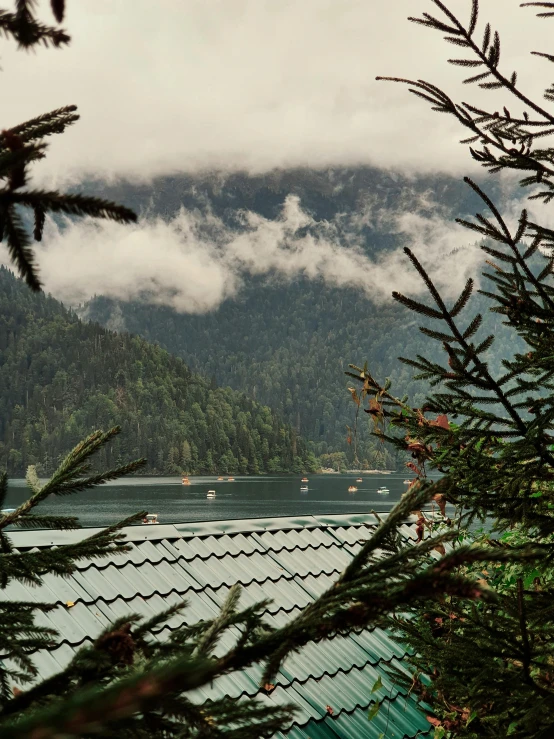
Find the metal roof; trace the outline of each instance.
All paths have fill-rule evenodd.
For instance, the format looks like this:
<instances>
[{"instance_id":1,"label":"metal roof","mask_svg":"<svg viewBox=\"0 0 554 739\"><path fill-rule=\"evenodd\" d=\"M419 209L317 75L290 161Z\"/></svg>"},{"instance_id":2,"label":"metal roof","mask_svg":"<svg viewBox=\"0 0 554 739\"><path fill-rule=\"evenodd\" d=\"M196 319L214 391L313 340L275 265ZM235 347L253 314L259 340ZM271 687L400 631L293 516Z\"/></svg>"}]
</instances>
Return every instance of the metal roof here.
<instances>
[{"instance_id":1,"label":"metal roof","mask_svg":"<svg viewBox=\"0 0 554 739\"><path fill-rule=\"evenodd\" d=\"M38 615L37 620L56 629L61 636L57 648L37 652L33 657L41 678L49 677L68 664L76 649L92 642L111 621L132 612L150 618L173 603L188 601L188 607L159 629L158 639L183 625L215 617L231 586L238 581L243 587L241 605L245 607L266 598L273 599L265 618L280 627L327 588L371 534L378 520L370 514L217 521L168 525L127 527L124 532L131 551L118 553L110 558L80 561L74 574L68 578L46 575L39 587L11 581L4 592L5 599L46 601L59 604L52 612ZM257 665L220 678L204 689L195 691L191 698L199 702L225 695L236 697L253 696L269 705L292 702L299 709L294 722L274 739L304 739L411 738L429 734L432 729L413 699L393 684L385 668L393 665L401 669L406 651L378 628L307 645L285 661L274 681L275 688L268 694L260 692L261 670ZM90 528L71 531L9 531L13 544L18 550L54 546L78 541L96 531ZM382 708L371 722L367 718L368 709L379 699ZM407 525L400 527L405 538L416 539L413 529ZM371 689L380 676L382 687L372 695Z\"/></svg>"}]
</instances>

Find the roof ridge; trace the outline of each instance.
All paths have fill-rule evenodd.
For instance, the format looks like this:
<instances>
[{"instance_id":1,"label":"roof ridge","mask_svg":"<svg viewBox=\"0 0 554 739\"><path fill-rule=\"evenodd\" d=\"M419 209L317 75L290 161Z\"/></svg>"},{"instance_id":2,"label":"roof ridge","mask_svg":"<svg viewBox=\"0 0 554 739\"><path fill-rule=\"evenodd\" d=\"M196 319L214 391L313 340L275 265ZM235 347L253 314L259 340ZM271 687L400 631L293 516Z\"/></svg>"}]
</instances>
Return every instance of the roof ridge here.
<instances>
[{"instance_id":1,"label":"roof ridge","mask_svg":"<svg viewBox=\"0 0 554 739\"><path fill-rule=\"evenodd\" d=\"M286 531L308 529L324 529L354 527L367 528L378 525L378 521L371 512L360 514L320 514L301 517L279 516L269 518L227 519L164 524L153 526L135 525L122 528L121 533L126 537L120 543L148 541L184 539L214 536L260 533L264 531ZM57 546L69 543L75 543L102 530L106 527L82 527L77 529L66 530L52 529L13 529L8 531L15 548L31 548L45 546ZM384 513L379 516L384 519L388 513Z\"/></svg>"}]
</instances>

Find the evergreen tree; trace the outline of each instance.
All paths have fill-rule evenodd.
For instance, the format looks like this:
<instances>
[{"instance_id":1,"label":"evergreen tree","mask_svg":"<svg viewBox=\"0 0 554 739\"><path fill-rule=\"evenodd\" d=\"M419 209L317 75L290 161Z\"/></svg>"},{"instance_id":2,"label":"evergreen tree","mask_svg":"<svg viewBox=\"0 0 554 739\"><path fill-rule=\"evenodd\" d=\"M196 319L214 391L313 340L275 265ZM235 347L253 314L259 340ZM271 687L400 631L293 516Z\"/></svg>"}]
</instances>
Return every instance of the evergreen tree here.
<instances>
[{"instance_id":1,"label":"evergreen tree","mask_svg":"<svg viewBox=\"0 0 554 739\"><path fill-rule=\"evenodd\" d=\"M488 268L481 293L517 339L513 356L503 361L501 372L493 372L484 355L494 342L494 334L482 335L483 314L465 317L474 285L470 279L453 305L446 305L419 258L407 248L405 253L427 288L432 303L418 301L396 292L393 298L423 319L422 333L442 348L443 362L422 356L401 359L433 388L419 410L391 394L390 383L377 383L369 369L352 366L350 375L364 383L357 399L369 400L368 412L378 423L377 435L412 455L408 466L416 481L425 479L428 467L444 472L441 488L434 498L442 521L419 513L418 536L422 544L439 532L457 531L458 542L488 548L492 555L517 542L537 557L530 562L460 564L459 575L475 575L491 597L471 602L449 594L439 602L418 603L392 619L391 625L413 650L414 673L410 686L431 708L436 738L477 737L544 739L554 736L554 360L554 231L532 220L526 208L521 211L518 224L512 228L483 188L467 177L466 182L481 199L485 212L459 223L483 236ZM505 106L500 113L456 102L432 83L387 77L409 85L411 92L432 104L434 110L452 115L472 134L461 143L471 143L470 155L491 173L512 169L525 175L518 183L528 190L527 198L549 204L554 197L554 150L544 144L554 132L554 116L547 104L554 102L554 88L549 85L544 94L546 106L528 97L518 84L516 72L505 73L500 63L500 37L487 22L482 37L477 37L479 0L472 0L468 23L462 23L443 1L431 0L440 13L409 19L441 33L465 54L449 63L472 70L465 82L509 93L523 112L516 117ZM554 2L528 2L521 5L540 8L539 17L554 18ZM532 52L553 63L554 55ZM457 547L450 545L451 555L456 557Z\"/></svg>"}]
</instances>

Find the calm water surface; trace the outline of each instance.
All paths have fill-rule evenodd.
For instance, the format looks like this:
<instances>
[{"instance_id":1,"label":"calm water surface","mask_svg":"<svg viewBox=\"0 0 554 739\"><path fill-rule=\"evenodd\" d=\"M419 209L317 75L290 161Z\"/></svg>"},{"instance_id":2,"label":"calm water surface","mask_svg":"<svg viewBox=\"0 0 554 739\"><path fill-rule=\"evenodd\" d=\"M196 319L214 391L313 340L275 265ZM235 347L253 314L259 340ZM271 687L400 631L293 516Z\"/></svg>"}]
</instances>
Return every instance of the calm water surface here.
<instances>
[{"instance_id":1,"label":"calm water surface","mask_svg":"<svg viewBox=\"0 0 554 739\"><path fill-rule=\"evenodd\" d=\"M353 514L374 511L386 512L397 502L407 486L403 483L406 473L387 475L361 475L363 482L355 483L356 475L309 475L308 492L300 492L301 476L263 476L236 477L234 482L217 481L217 477L190 477L191 486L183 486L177 477L134 477L106 484L94 490L48 500L36 512L77 515L84 526L105 526L139 511L157 512L159 523L166 523L266 517L326 514ZM12 480L9 486L5 507L15 507L29 496L24 480ZM379 486L386 486L390 491L390 495L380 495L375 492ZM217 491L215 499L206 499L208 489ZM357 493L348 493L349 485L358 486Z\"/></svg>"}]
</instances>

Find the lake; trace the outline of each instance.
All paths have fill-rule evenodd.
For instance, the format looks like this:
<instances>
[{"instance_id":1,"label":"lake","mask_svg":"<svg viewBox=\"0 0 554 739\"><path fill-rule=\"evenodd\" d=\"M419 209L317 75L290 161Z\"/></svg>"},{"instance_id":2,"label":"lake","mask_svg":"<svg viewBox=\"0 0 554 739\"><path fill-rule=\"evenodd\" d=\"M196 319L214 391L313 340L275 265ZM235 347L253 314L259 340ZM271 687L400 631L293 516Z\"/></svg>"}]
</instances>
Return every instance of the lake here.
<instances>
[{"instance_id":1,"label":"lake","mask_svg":"<svg viewBox=\"0 0 554 739\"><path fill-rule=\"evenodd\" d=\"M363 482L355 483L356 475L336 474L309 475L308 492L300 492L301 476L258 476L236 477L234 482L217 481L217 477L190 477L191 486L183 486L179 477L129 477L75 495L52 498L40 506L35 512L77 515L83 526L104 526L142 510L158 514L159 523L166 523L285 516L359 513L388 511L406 489L406 472L388 475L361 475ZM9 485L7 498L4 507L15 507L29 496L24 480L12 480ZM390 495L380 495L375 492L380 485L390 489ZM210 500L206 497L208 490L216 490L216 497ZM355 493L348 493L349 484L359 488Z\"/></svg>"}]
</instances>

